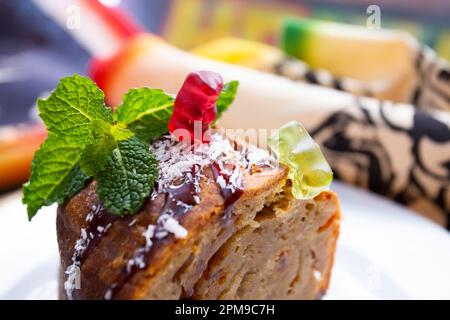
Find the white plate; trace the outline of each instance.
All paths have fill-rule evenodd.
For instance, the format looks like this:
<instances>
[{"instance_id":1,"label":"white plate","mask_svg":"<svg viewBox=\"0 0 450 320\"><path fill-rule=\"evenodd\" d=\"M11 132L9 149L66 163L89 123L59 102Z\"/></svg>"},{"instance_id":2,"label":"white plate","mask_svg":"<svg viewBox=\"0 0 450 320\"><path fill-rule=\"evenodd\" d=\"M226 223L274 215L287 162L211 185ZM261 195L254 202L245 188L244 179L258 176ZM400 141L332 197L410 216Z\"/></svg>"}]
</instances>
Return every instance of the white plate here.
<instances>
[{"instance_id":1,"label":"white plate","mask_svg":"<svg viewBox=\"0 0 450 320\"><path fill-rule=\"evenodd\" d=\"M340 196L343 215L341 233L330 288L324 299L450 299L450 236L447 231L422 217L394 203L372 194L335 182L333 188ZM14 193L0 201L0 256L2 260L0 267L0 299L57 299L57 279L58 257L55 227L55 207L43 209L33 220L33 224L27 221L25 209L20 202L20 193Z\"/></svg>"}]
</instances>

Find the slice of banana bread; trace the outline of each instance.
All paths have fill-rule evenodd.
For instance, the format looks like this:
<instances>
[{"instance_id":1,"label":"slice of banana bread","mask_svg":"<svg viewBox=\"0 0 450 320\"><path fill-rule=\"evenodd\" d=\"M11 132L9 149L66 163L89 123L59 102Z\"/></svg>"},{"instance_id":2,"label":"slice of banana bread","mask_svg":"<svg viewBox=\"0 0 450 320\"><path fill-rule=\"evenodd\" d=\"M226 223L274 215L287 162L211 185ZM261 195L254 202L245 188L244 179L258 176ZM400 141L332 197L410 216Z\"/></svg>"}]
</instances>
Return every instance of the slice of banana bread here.
<instances>
[{"instance_id":1,"label":"slice of banana bread","mask_svg":"<svg viewBox=\"0 0 450 320\"><path fill-rule=\"evenodd\" d=\"M339 230L340 213L337 196L328 190L310 200L296 200L291 194L287 167L280 165L266 152L254 147L244 148L236 146L217 134L213 134L211 143L200 146L194 150L183 148L181 143L164 138L152 144L152 148L159 161L159 179L152 196L138 214L121 217L109 214L100 203L95 192L95 181L59 208L57 216L57 230L61 261L60 298L69 299L312 299L321 297L327 289Z\"/></svg>"}]
</instances>

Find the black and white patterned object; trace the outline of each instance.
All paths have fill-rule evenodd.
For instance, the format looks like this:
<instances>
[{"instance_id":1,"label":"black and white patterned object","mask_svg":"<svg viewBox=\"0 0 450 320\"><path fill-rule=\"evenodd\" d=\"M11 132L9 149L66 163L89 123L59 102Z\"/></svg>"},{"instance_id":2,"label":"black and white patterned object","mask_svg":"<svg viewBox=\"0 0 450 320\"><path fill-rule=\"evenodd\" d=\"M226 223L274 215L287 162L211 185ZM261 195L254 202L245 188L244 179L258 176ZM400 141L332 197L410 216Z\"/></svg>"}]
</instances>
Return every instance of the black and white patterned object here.
<instances>
[{"instance_id":1,"label":"black and white patterned object","mask_svg":"<svg viewBox=\"0 0 450 320\"><path fill-rule=\"evenodd\" d=\"M414 46L411 50L416 58L411 60L411 67L409 73L399 78L400 84L390 81L393 79L382 79L366 82L348 77L338 77L333 75L329 71L322 69L312 69L304 62L289 56L284 56L278 61L271 66L264 66L264 69L276 74L290 79L296 81L300 81L350 93L359 96L374 97L380 99L392 99L398 102L407 103L414 105L423 109L433 109L450 111L450 67L447 61L437 56L433 50L427 47Z\"/></svg>"},{"instance_id":2,"label":"black and white patterned object","mask_svg":"<svg viewBox=\"0 0 450 320\"><path fill-rule=\"evenodd\" d=\"M447 61L437 56L433 50L427 47L422 47L418 53L415 64L416 82L415 86L411 92L411 96L409 102L414 105L427 109L436 109L450 111L450 67Z\"/></svg>"},{"instance_id":3,"label":"black and white patterned object","mask_svg":"<svg viewBox=\"0 0 450 320\"><path fill-rule=\"evenodd\" d=\"M380 102L379 107L364 104L362 99L356 98L356 104L327 115L315 129L311 130L312 135L322 148L337 177L347 182L366 188L395 200L417 211L450 228L450 118L447 113L431 114L409 105Z\"/></svg>"},{"instance_id":4,"label":"black and white patterned object","mask_svg":"<svg viewBox=\"0 0 450 320\"><path fill-rule=\"evenodd\" d=\"M296 81L302 81L308 83L330 88L354 94L358 96L366 96L370 97L374 95L375 89L373 85L347 77L336 77L326 70L322 69L313 70L304 62L289 56L285 56L273 65L274 66L264 67L273 73L290 79Z\"/></svg>"}]
</instances>

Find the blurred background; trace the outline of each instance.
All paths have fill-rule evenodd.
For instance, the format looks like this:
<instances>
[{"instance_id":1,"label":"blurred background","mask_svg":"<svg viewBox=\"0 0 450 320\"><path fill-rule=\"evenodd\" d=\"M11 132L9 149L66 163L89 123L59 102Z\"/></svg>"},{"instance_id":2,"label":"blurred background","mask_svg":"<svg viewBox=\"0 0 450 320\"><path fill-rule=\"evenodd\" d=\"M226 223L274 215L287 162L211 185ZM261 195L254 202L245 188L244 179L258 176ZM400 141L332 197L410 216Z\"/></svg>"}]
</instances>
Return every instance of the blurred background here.
<instances>
[{"instance_id":1,"label":"blurred background","mask_svg":"<svg viewBox=\"0 0 450 320\"><path fill-rule=\"evenodd\" d=\"M276 0L102 0L106 5L123 7L146 29L161 36L173 45L185 49L189 49L205 42L225 36L232 36L274 44L278 43L279 30L282 19L287 15L302 16L354 24L362 26L366 24L367 16L366 10L369 5L377 3L382 9L381 27L405 30L412 34L423 43L435 49L439 55L450 59L450 2L446 0L409 1L393 0L380 1L364 0L341 1L333 0L324 1ZM86 74L90 56L67 32L45 14L30 0L1 0L0 5L0 125L16 124L34 119L35 115L30 109L38 96L54 88L61 77L73 73Z\"/></svg>"},{"instance_id":2,"label":"blurred background","mask_svg":"<svg viewBox=\"0 0 450 320\"><path fill-rule=\"evenodd\" d=\"M230 36L280 47L283 24L286 17L305 17L354 25L370 29L368 18L373 12L373 4L380 10L380 24L376 28L406 31L416 39L412 43L419 45L407 53L419 62L396 60L411 69L404 75L406 80L414 79L418 84L417 88L403 80L397 85L406 87L407 96L390 100L412 104L422 108L447 110L450 105L450 72L445 61L450 59L450 2L446 0L408 1L392 0L388 1L356 0L348 1L326 0L306 1L292 0L98 0L102 5L129 16L140 28L158 35L174 46L188 51L211 41ZM75 73L87 76L92 59L92 49L73 37L73 33L66 22L57 21L42 10L42 2L50 3L49 8L65 2L38 0L1 0L0 5L0 193L4 193L18 188L28 178L30 165L34 152L45 138L46 133L39 121L35 104L37 98L46 96L56 85L60 78ZM412 208L430 216L441 224L450 225L447 218L450 205L450 169L449 130L429 113L418 117L420 123L409 132L415 146L419 146L418 137L426 136L434 140L436 146L444 151L433 152L437 161L430 161L434 167L425 169L417 158L418 165L405 173L411 181L418 181L425 170L426 180L435 179L433 194L428 194L424 184L414 182L414 187L406 186L398 192L394 179L397 174L393 168L390 180L380 181L377 161L367 165L367 175L373 179L364 185L359 185L413 207L413 200L424 195L427 200L426 208ZM333 76L354 76L358 80L358 72L347 67L348 75L333 71L334 64L319 65ZM90 30L83 30L85 36L91 32L98 47L108 46L108 39L98 36L95 23ZM319 75L313 72L304 74L306 82L322 85ZM352 51L355 56L371 56L362 43ZM416 94L420 91L431 93L421 106ZM421 76L420 55L425 57L427 78ZM381 62L389 61L390 49L386 45ZM59 12L66 19L72 12L64 6ZM411 43L410 39L395 34L399 43ZM334 89L354 93L344 88L335 80ZM336 52L336 61L345 60L341 52ZM289 78L289 74L278 73L276 66L270 71ZM339 168L333 167L337 177L342 178ZM429 206L438 206L440 214L428 213L437 211ZM356 156L366 153L365 149L356 151ZM397 155L393 155L395 161L404 161ZM352 177L343 180L355 184ZM340 156L347 154L335 148ZM426 47L432 48L431 52L421 50ZM331 158L332 166L338 162ZM389 70L395 77L397 71ZM355 162L349 155L348 162ZM374 124L374 136L378 135ZM296 56L301 64L302 57ZM304 58L306 65L311 62ZM342 148L334 142L334 147ZM374 97L384 99L381 95ZM368 33L367 38L374 36Z\"/></svg>"}]
</instances>

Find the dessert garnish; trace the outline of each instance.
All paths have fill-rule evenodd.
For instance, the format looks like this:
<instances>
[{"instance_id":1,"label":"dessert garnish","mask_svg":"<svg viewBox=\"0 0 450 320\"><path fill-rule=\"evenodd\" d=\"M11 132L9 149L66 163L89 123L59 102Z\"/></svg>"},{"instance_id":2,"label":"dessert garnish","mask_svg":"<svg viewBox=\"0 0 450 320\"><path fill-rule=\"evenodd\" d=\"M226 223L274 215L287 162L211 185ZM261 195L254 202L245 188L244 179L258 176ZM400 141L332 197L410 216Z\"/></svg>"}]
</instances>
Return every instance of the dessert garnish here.
<instances>
[{"instance_id":1,"label":"dessert garnish","mask_svg":"<svg viewBox=\"0 0 450 320\"><path fill-rule=\"evenodd\" d=\"M198 135L201 135L203 140L203 135L210 125L216 118L216 102L222 90L223 84L222 78L219 74L202 71L190 73L185 80L180 91L175 100L173 113L169 122L169 132L177 136L181 142L187 137L176 133L182 130L189 135L190 142L194 142L196 134L194 124L196 122L201 125Z\"/></svg>"},{"instance_id":2,"label":"dessert garnish","mask_svg":"<svg viewBox=\"0 0 450 320\"><path fill-rule=\"evenodd\" d=\"M308 133L301 123L295 121L291 121L277 130L269 139L269 145L278 157L278 161L288 166L290 168L288 177L292 180L292 194L298 199L309 199L314 197L328 188L331 183L333 175L331 168L326 160L317 144Z\"/></svg>"},{"instance_id":3,"label":"dessert garnish","mask_svg":"<svg viewBox=\"0 0 450 320\"><path fill-rule=\"evenodd\" d=\"M158 176L157 161L148 144L168 133L168 125L177 99L159 89L146 88L132 89L124 96L123 102L114 112L104 104L104 94L93 81L85 77L75 75L61 80L57 87L47 99L39 99L38 104L39 113L47 128L48 138L36 153L32 163L30 179L23 187L23 201L27 206L29 220L33 217L41 207L55 203L62 204L84 187L88 180L93 178L97 181L96 192L109 213L120 215L136 213L150 194ZM190 74L178 95L184 98L178 103L182 109L191 99L197 103L197 109L192 103L189 109L183 113L185 118L197 119L199 114L202 121L209 124L216 119L232 103L237 87L237 81L222 86L220 75L207 71ZM210 78L218 81L214 94L204 90L210 83Z\"/></svg>"},{"instance_id":4,"label":"dessert garnish","mask_svg":"<svg viewBox=\"0 0 450 320\"><path fill-rule=\"evenodd\" d=\"M30 179L23 187L23 201L27 206L30 221L41 207L55 203L62 204L78 192L93 178L96 182L96 192L107 212L117 215L135 214L141 208L145 200L153 192L170 191L169 185L164 190L157 186L165 183L157 180L170 172L158 173L165 168L157 163L164 157L155 157L154 151L167 153L158 149L161 144L158 140L170 133L180 141L188 139L193 143L201 145L211 141L212 137L208 130L234 100L238 85L237 80L224 84L220 75L205 70L189 73L176 98L160 90L147 87L129 90L124 96L122 104L114 111L105 105L103 92L88 78L76 75L62 79L49 98L38 100L38 109L48 131L48 138L36 153L32 163ZM328 187L332 179L332 172L319 148L299 122L290 122L278 130L268 141L281 162L289 167L289 177L292 181L292 194L299 199L312 198ZM212 162L211 167L219 184L234 186L239 176L239 167L220 167ZM238 197L234 191L225 197L232 199ZM166 138L162 148L170 146ZM212 148L208 152L221 152ZM200 132L196 133L196 126L200 127Z\"/></svg>"}]
</instances>

